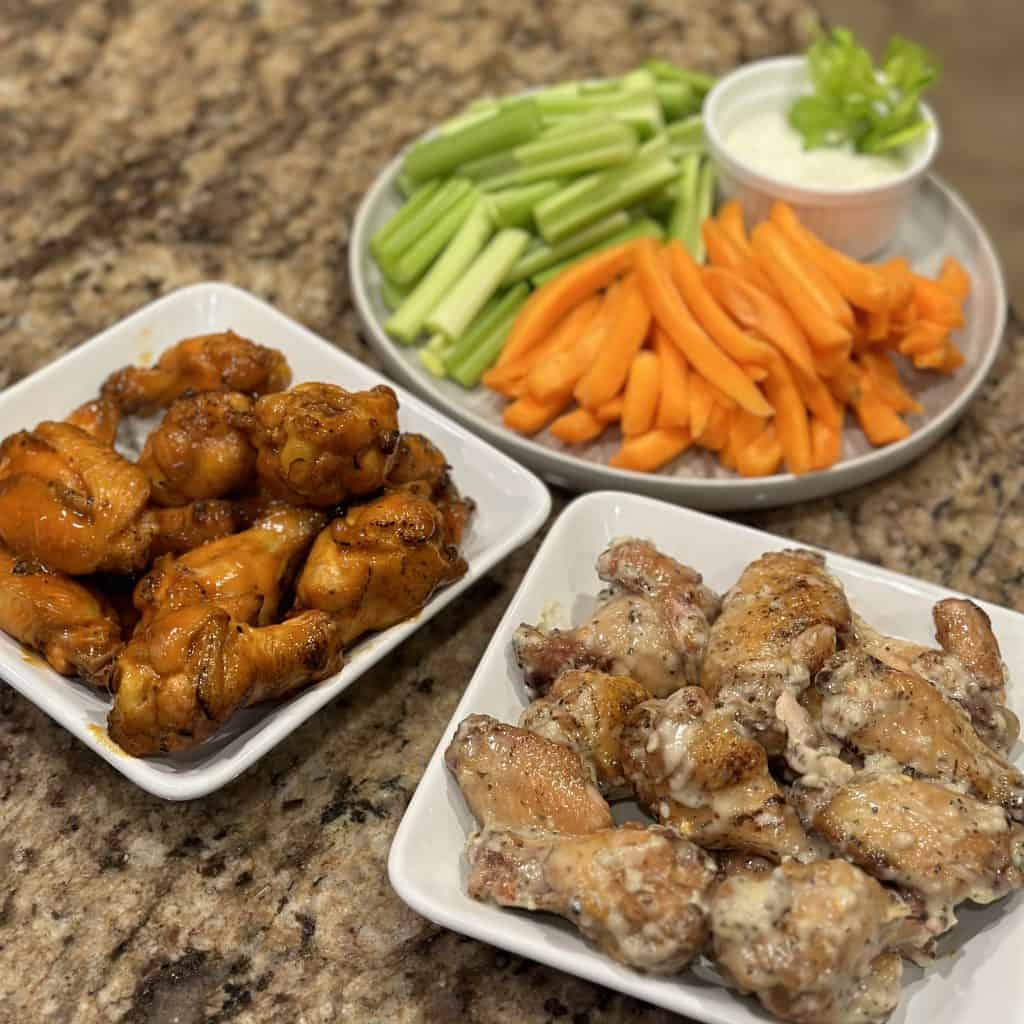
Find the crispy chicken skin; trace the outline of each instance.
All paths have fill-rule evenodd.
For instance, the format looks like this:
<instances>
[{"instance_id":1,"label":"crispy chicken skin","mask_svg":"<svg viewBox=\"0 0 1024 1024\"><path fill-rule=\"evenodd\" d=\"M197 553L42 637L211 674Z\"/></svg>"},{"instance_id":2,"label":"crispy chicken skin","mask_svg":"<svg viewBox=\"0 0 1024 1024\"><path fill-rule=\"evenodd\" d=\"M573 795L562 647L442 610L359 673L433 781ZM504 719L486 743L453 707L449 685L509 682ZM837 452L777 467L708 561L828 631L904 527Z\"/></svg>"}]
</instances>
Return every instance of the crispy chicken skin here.
<instances>
[{"instance_id":1,"label":"crispy chicken skin","mask_svg":"<svg viewBox=\"0 0 1024 1024\"><path fill-rule=\"evenodd\" d=\"M613 543L597 560L598 572L611 587L601 595L591 621L573 629L544 631L524 623L513 635L513 649L527 685L536 692L544 693L560 673L569 669L592 669L633 678L655 696L666 696L688 683L694 683L708 630L708 619L717 613L718 598L702 584L700 574L657 551L648 541L626 540Z\"/></svg>"},{"instance_id":2,"label":"crispy chicken skin","mask_svg":"<svg viewBox=\"0 0 1024 1024\"><path fill-rule=\"evenodd\" d=\"M784 690L799 695L810 683L813 675L837 649L837 641L849 630L850 610L840 585L826 573L822 556L809 551L789 550L768 553L750 564L723 599L721 613L711 628L699 682L718 704L734 706L743 725L755 733L771 754L781 753L785 743L785 730L776 716L776 703Z\"/></svg>"},{"instance_id":3,"label":"crispy chicken skin","mask_svg":"<svg viewBox=\"0 0 1024 1024\"><path fill-rule=\"evenodd\" d=\"M1020 725L1016 716L1005 704L1005 680L1003 671L995 672L995 658L1003 665L985 612L965 600L950 599L937 603L933 611L938 635L948 648L936 649L881 634L858 616L854 615L851 643L896 669L920 675L965 710L982 740L995 751L1005 755L1012 749L1019 735Z\"/></svg>"},{"instance_id":4,"label":"crispy chicken skin","mask_svg":"<svg viewBox=\"0 0 1024 1024\"><path fill-rule=\"evenodd\" d=\"M909 912L901 901L858 868L842 860L825 860L809 864L786 862L767 874L731 876L716 889L711 908L714 959L725 977L744 992L755 994L767 1010L782 1020L806 1024L882 1024L898 1001L901 966L899 955L888 953Z\"/></svg>"},{"instance_id":5,"label":"crispy chicken skin","mask_svg":"<svg viewBox=\"0 0 1024 1024\"><path fill-rule=\"evenodd\" d=\"M584 834L610 828L613 824L608 806L592 782L578 755L569 749L521 728L505 724L485 715L471 715L462 722L445 753L445 763L456 779L471 811L484 828L537 828L572 834Z\"/></svg>"},{"instance_id":6,"label":"crispy chicken skin","mask_svg":"<svg viewBox=\"0 0 1024 1024\"><path fill-rule=\"evenodd\" d=\"M142 471L95 437L73 424L49 421L40 424L31 432L22 431L5 439L0 447L0 539L18 556L70 574L84 574L102 570L130 573L146 567L151 537L139 516L149 497L149 483Z\"/></svg>"},{"instance_id":7,"label":"crispy chicken skin","mask_svg":"<svg viewBox=\"0 0 1024 1024\"><path fill-rule=\"evenodd\" d=\"M978 799L1001 804L1013 817L1024 818L1024 776L980 739L966 713L923 677L896 669L863 652L854 650L838 653L816 677L815 685L823 695L821 717L823 727L862 755L885 754L920 777L944 782L965 783Z\"/></svg>"},{"instance_id":8,"label":"crispy chicken skin","mask_svg":"<svg viewBox=\"0 0 1024 1024\"><path fill-rule=\"evenodd\" d=\"M285 392L260 398L254 406L255 424L252 437L257 449L257 468L261 482L275 495L294 504L307 504L327 508L382 488L391 470L399 440L397 399L391 388L381 385L362 392L350 392L333 384L303 383Z\"/></svg>"},{"instance_id":9,"label":"crispy chicken skin","mask_svg":"<svg viewBox=\"0 0 1024 1024\"><path fill-rule=\"evenodd\" d=\"M629 678L584 670L571 670L560 675L546 695L535 700L524 710L519 723L521 727L574 750L590 770L601 792L611 798L629 793L629 786L622 769L622 734L629 712L650 697L647 690Z\"/></svg>"},{"instance_id":10,"label":"crispy chicken skin","mask_svg":"<svg viewBox=\"0 0 1024 1024\"><path fill-rule=\"evenodd\" d=\"M898 772L863 771L845 785L823 795L807 795L806 803L796 798L808 826L827 840L834 850L879 879L906 888L923 900L928 929L936 935L956 923L952 908L965 899L987 904L1024 885L1024 827L1010 824L1002 808L976 800L942 785L910 778Z\"/></svg>"},{"instance_id":11,"label":"crispy chicken skin","mask_svg":"<svg viewBox=\"0 0 1024 1024\"><path fill-rule=\"evenodd\" d=\"M210 603L169 610L139 629L118 657L114 676L115 702L108 719L109 736L132 756L145 756L189 749L209 736L238 709L266 700L278 700L339 670L342 658L341 637L335 620L321 612L309 612L279 624L256 628L235 621L225 609Z\"/></svg>"},{"instance_id":12,"label":"crispy chicken skin","mask_svg":"<svg viewBox=\"0 0 1024 1024\"><path fill-rule=\"evenodd\" d=\"M116 613L96 590L66 576L17 559L6 549L0 547L0 628L25 645L40 652L49 664L61 675L76 676L97 687L106 688L112 672L114 660L121 646L121 625Z\"/></svg>"},{"instance_id":13,"label":"crispy chicken skin","mask_svg":"<svg viewBox=\"0 0 1024 1024\"><path fill-rule=\"evenodd\" d=\"M698 687L685 687L666 700L651 700L632 710L623 733L623 769L640 802L662 823L676 827L684 836L707 848L743 851L776 860L789 856L801 860L813 860L820 854L769 772L765 750L759 743L746 737L729 710L713 708L709 696Z\"/></svg>"},{"instance_id":14,"label":"crispy chicken skin","mask_svg":"<svg viewBox=\"0 0 1024 1024\"><path fill-rule=\"evenodd\" d=\"M331 613L338 621L347 646L367 632L387 628L421 609L436 589L463 576L468 566L455 547L447 543L442 514L432 502L406 489L392 491L364 505L352 506L343 518L336 519L317 537L296 586L296 609L315 608Z\"/></svg>"},{"instance_id":15,"label":"crispy chicken skin","mask_svg":"<svg viewBox=\"0 0 1024 1024\"><path fill-rule=\"evenodd\" d=\"M214 391L230 391L253 395L263 395L282 390L291 382L291 372L285 358L278 350L261 346L230 331L186 338L164 352L154 367L127 366L110 375L103 384L102 395L114 400L125 414L150 414L171 404L175 399L187 394Z\"/></svg>"},{"instance_id":16,"label":"crispy chicken skin","mask_svg":"<svg viewBox=\"0 0 1024 1024\"><path fill-rule=\"evenodd\" d=\"M211 392L179 398L173 402L159 425L150 432L137 462L150 481L152 501L162 506L181 506L195 500L225 497L251 489L256 481L256 452L248 437L252 421L252 401L248 396L235 392Z\"/></svg>"},{"instance_id":17,"label":"crispy chicken skin","mask_svg":"<svg viewBox=\"0 0 1024 1024\"><path fill-rule=\"evenodd\" d=\"M555 913L574 923L584 937L612 959L647 972L668 974L681 971L702 948L708 936L707 908L717 869L709 856L670 828L632 824L582 835L562 835L531 829L487 829L472 836L466 845L470 871L468 886L471 897L505 906Z\"/></svg>"},{"instance_id":18,"label":"crispy chicken skin","mask_svg":"<svg viewBox=\"0 0 1024 1024\"><path fill-rule=\"evenodd\" d=\"M284 600L302 561L326 521L326 515L315 510L286 507L270 513L248 530L203 545L179 557L166 556L135 586L134 601L144 627L156 616L168 610L210 602L227 610L235 621L263 627L277 620Z\"/></svg>"},{"instance_id":19,"label":"crispy chicken skin","mask_svg":"<svg viewBox=\"0 0 1024 1024\"><path fill-rule=\"evenodd\" d=\"M121 420L121 410L117 402L108 396L101 396L79 406L65 418L65 422L78 427L103 443L113 447Z\"/></svg>"}]
</instances>

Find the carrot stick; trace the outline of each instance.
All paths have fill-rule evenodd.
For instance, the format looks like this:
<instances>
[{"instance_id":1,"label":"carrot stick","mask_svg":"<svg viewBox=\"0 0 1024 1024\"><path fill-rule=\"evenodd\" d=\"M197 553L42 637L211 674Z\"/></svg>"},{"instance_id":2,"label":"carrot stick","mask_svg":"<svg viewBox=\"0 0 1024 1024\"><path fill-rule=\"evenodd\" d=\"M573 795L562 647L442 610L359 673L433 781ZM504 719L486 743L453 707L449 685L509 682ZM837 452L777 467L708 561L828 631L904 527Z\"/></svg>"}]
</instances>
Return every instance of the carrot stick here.
<instances>
[{"instance_id":1,"label":"carrot stick","mask_svg":"<svg viewBox=\"0 0 1024 1024\"><path fill-rule=\"evenodd\" d=\"M734 415L730 427L729 439L726 449L729 453L732 460L735 463L739 455L764 429L766 425L766 421L744 410L738 409Z\"/></svg>"},{"instance_id":2,"label":"carrot stick","mask_svg":"<svg viewBox=\"0 0 1024 1024\"><path fill-rule=\"evenodd\" d=\"M730 270L716 267L703 269L702 277L710 292L738 323L752 333L769 342L796 364L810 372L814 371L812 352L803 331L782 303L741 276Z\"/></svg>"},{"instance_id":3,"label":"carrot stick","mask_svg":"<svg viewBox=\"0 0 1024 1024\"><path fill-rule=\"evenodd\" d=\"M808 415L790 372L783 362L779 361L777 365L770 368L769 378L765 385L766 393L774 408L776 429L789 471L795 474L806 473L811 467L811 453Z\"/></svg>"},{"instance_id":4,"label":"carrot stick","mask_svg":"<svg viewBox=\"0 0 1024 1024\"><path fill-rule=\"evenodd\" d=\"M598 419L594 414L583 408L578 408L557 418L550 426L551 433L565 444L582 444L596 439L605 429L607 424Z\"/></svg>"},{"instance_id":5,"label":"carrot stick","mask_svg":"<svg viewBox=\"0 0 1024 1024\"><path fill-rule=\"evenodd\" d=\"M962 352L951 341L947 340L946 345L945 359L942 365L936 368L941 372L949 374L953 372L965 363L965 358Z\"/></svg>"},{"instance_id":6,"label":"carrot stick","mask_svg":"<svg viewBox=\"0 0 1024 1024\"><path fill-rule=\"evenodd\" d=\"M614 320L603 340L594 362L579 380L573 391L576 400L585 407L594 409L617 394L624 386L633 358L643 345L651 322L651 312L639 285L636 275L631 275L622 282L622 296L616 307Z\"/></svg>"},{"instance_id":7,"label":"carrot stick","mask_svg":"<svg viewBox=\"0 0 1024 1024\"><path fill-rule=\"evenodd\" d=\"M621 447L609 461L610 466L622 469L628 469L641 472L649 472L659 469L687 449L692 442L688 431L683 428L659 428L646 433L625 439Z\"/></svg>"},{"instance_id":8,"label":"carrot stick","mask_svg":"<svg viewBox=\"0 0 1024 1024\"><path fill-rule=\"evenodd\" d=\"M902 355L916 355L941 348L948 334L948 328L942 324L923 319L918 321L899 343L898 348Z\"/></svg>"},{"instance_id":9,"label":"carrot stick","mask_svg":"<svg viewBox=\"0 0 1024 1024\"><path fill-rule=\"evenodd\" d=\"M709 385L705 378L699 374L691 372L689 379L690 422L690 433L695 440L702 435L708 423L714 403L713 395Z\"/></svg>"},{"instance_id":10,"label":"carrot stick","mask_svg":"<svg viewBox=\"0 0 1024 1024\"><path fill-rule=\"evenodd\" d=\"M920 369L926 369L939 370L945 365L946 359L946 352L945 345L936 348L916 354L912 356L912 362L915 368Z\"/></svg>"},{"instance_id":11,"label":"carrot stick","mask_svg":"<svg viewBox=\"0 0 1024 1024\"><path fill-rule=\"evenodd\" d=\"M922 413L922 406L905 389L900 379L897 367L884 353L874 352L865 352L859 358L860 363L869 375L874 388L881 398L897 412L907 412Z\"/></svg>"},{"instance_id":12,"label":"carrot stick","mask_svg":"<svg viewBox=\"0 0 1024 1024\"><path fill-rule=\"evenodd\" d=\"M867 339L872 342L882 342L889 336L891 328L891 315L888 307L883 310L876 312L869 312L866 327Z\"/></svg>"},{"instance_id":13,"label":"carrot stick","mask_svg":"<svg viewBox=\"0 0 1024 1024\"><path fill-rule=\"evenodd\" d=\"M794 365L791 370L794 382L804 404L815 417L834 429L839 429L842 423L842 412L821 377L816 374L809 374Z\"/></svg>"},{"instance_id":14,"label":"carrot stick","mask_svg":"<svg viewBox=\"0 0 1024 1024\"><path fill-rule=\"evenodd\" d=\"M761 260L761 264L784 299L786 305L814 343L822 347L839 347L851 341L851 333L836 317L831 307L829 299L813 276L808 267L792 249L779 229L772 222L764 221L755 228L752 237L753 247Z\"/></svg>"},{"instance_id":15,"label":"carrot stick","mask_svg":"<svg viewBox=\"0 0 1024 1024\"><path fill-rule=\"evenodd\" d=\"M841 431L814 416L810 425L812 470L822 470L830 467L839 459L841 452Z\"/></svg>"},{"instance_id":16,"label":"carrot stick","mask_svg":"<svg viewBox=\"0 0 1024 1024\"><path fill-rule=\"evenodd\" d=\"M624 405L624 396L619 394L602 404L594 413L595 417L601 422L606 424L620 420Z\"/></svg>"},{"instance_id":17,"label":"carrot stick","mask_svg":"<svg viewBox=\"0 0 1024 1024\"><path fill-rule=\"evenodd\" d=\"M753 364L746 363L741 365L745 373L756 383L760 383L767 379L768 373L767 369L762 366L756 366Z\"/></svg>"},{"instance_id":18,"label":"carrot stick","mask_svg":"<svg viewBox=\"0 0 1024 1024\"><path fill-rule=\"evenodd\" d=\"M670 264L670 273L686 304L696 319L708 334L728 355L741 364L748 363L766 366L770 363L773 354L771 346L753 338L740 329L721 307L703 282L699 268L689 253L677 239L667 245Z\"/></svg>"},{"instance_id":19,"label":"carrot stick","mask_svg":"<svg viewBox=\"0 0 1024 1024\"><path fill-rule=\"evenodd\" d=\"M736 269L757 286L778 298L777 292L770 279L760 266L759 260L751 246L745 225L742 208L738 201L734 200L726 204L719 212L717 224L728 239L738 263Z\"/></svg>"},{"instance_id":20,"label":"carrot stick","mask_svg":"<svg viewBox=\"0 0 1024 1024\"><path fill-rule=\"evenodd\" d=\"M703 432L700 437L695 439L700 446L710 451L719 452L728 444L733 412L715 402L712 408Z\"/></svg>"},{"instance_id":21,"label":"carrot stick","mask_svg":"<svg viewBox=\"0 0 1024 1024\"><path fill-rule=\"evenodd\" d=\"M647 237L636 241L636 265L639 284L654 316L694 367L743 407L758 415L769 415L770 407L757 387L735 362L716 345L692 318L675 286L659 260L655 242Z\"/></svg>"},{"instance_id":22,"label":"carrot stick","mask_svg":"<svg viewBox=\"0 0 1024 1024\"><path fill-rule=\"evenodd\" d=\"M555 333L568 339L566 344L550 346L545 345L521 358L531 358L538 352L526 377L528 391L534 398L543 401L570 395L577 382L594 361L607 334L610 317L614 316L615 291L609 288L604 297L592 296L568 313Z\"/></svg>"},{"instance_id":23,"label":"carrot stick","mask_svg":"<svg viewBox=\"0 0 1024 1024\"><path fill-rule=\"evenodd\" d=\"M889 291L889 310L894 312L905 309L913 299L914 287L913 275L905 258L901 257L896 257L876 266L876 270L885 278Z\"/></svg>"},{"instance_id":24,"label":"carrot stick","mask_svg":"<svg viewBox=\"0 0 1024 1024\"><path fill-rule=\"evenodd\" d=\"M522 396L504 409L503 422L511 429L524 434L536 434L568 405L568 399L559 399L548 402L539 402L529 396Z\"/></svg>"},{"instance_id":25,"label":"carrot stick","mask_svg":"<svg viewBox=\"0 0 1024 1024\"><path fill-rule=\"evenodd\" d=\"M498 361L499 367L536 347L570 309L609 284L632 265L634 254L634 243L630 242L600 252L571 266L538 289L527 302L516 319Z\"/></svg>"},{"instance_id":26,"label":"carrot stick","mask_svg":"<svg viewBox=\"0 0 1024 1024\"><path fill-rule=\"evenodd\" d=\"M821 271L846 301L862 309L877 313L887 310L889 306L889 289L885 278L873 268L861 263L830 247L805 227L788 204L780 201L773 204L770 217L795 247L803 251Z\"/></svg>"},{"instance_id":27,"label":"carrot stick","mask_svg":"<svg viewBox=\"0 0 1024 1024\"><path fill-rule=\"evenodd\" d=\"M654 426L661 390L660 358L651 350L642 350L635 355L629 370L625 391L621 423L622 432L627 437L639 435L648 432Z\"/></svg>"},{"instance_id":28,"label":"carrot stick","mask_svg":"<svg viewBox=\"0 0 1024 1024\"><path fill-rule=\"evenodd\" d=\"M720 209L717 216L718 223L725 233L740 245L747 243L747 236L742 205L739 201L734 199L724 204Z\"/></svg>"},{"instance_id":29,"label":"carrot stick","mask_svg":"<svg viewBox=\"0 0 1024 1024\"><path fill-rule=\"evenodd\" d=\"M762 432L736 456L737 471L744 477L770 476L777 471L782 461L783 452L774 423L768 423Z\"/></svg>"},{"instance_id":30,"label":"carrot stick","mask_svg":"<svg viewBox=\"0 0 1024 1024\"><path fill-rule=\"evenodd\" d=\"M658 355L661 377L661 391L656 418L656 426L661 428L676 427L686 427L690 426L688 368L685 358L660 326L655 325L653 333L654 352Z\"/></svg>"},{"instance_id":31,"label":"carrot stick","mask_svg":"<svg viewBox=\"0 0 1024 1024\"><path fill-rule=\"evenodd\" d=\"M939 283L928 278L914 274L913 278L914 288L914 301L919 317L928 320L942 324L950 328L963 327L964 320L959 301L955 298Z\"/></svg>"},{"instance_id":32,"label":"carrot stick","mask_svg":"<svg viewBox=\"0 0 1024 1024\"><path fill-rule=\"evenodd\" d=\"M703 223L701 229L702 235L709 261L713 266L729 269L743 274L746 269L746 259L733 238L725 231L721 225L712 218L708 218Z\"/></svg>"},{"instance_id":33,"label":"carrot stick","mask_svg":"<svg viewBox=\"0 0 1024 1024\"><path fill-rule=\"evenodd\" d=\"M829 378L840 372L842 367L849 361L850 351L849 346L840 349L824 350L817 350L814 354L814 364L817 375L823 378Z\"/></svg>"},{"instance_id":34,"label":"carrot stick","mask_svg":"<svg viewBox=\"0 0 1024 1024\"><path fill-rule=\"evenodd\" d=\"M834 376L825 380L824 382L840 406L844 406L853 402L858 391L858 372L856 366L847 359L838 369Z\"/></svg>"},{"instance_id":35,"label":"carrot stick","mask_svg":"<svg viewBox=\"0 0 1024 1024\"><path fill-rule=\"evenodd\" d=\"M952 256L947 256L944 260L938 278L938 283L960 303L964 302L969 295L971 283L969 274L960 262Z\"/></svg>"},{"instance_id":36,"label":"carrot stick","mask_svg":"<svg viewBox=\"0 0 1024 1024\"><path fill-rule=\"evenodd\" d=\"M853 405L862 430L872 444L876 446L882 446L902 439L909 435L910 430L894 410L881 399L870 384L866 374L861 375L861 388L859 398Z\"/></svg>"}]
</instances>

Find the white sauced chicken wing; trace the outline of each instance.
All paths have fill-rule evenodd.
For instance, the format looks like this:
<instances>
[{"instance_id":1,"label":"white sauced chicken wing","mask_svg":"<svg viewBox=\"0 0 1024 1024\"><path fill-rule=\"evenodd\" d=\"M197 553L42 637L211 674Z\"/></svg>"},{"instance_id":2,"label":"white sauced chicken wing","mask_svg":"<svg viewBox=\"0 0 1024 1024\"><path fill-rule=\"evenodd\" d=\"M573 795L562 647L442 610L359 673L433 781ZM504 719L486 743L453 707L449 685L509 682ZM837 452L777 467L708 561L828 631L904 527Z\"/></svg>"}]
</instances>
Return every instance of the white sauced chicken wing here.
<instances>
[{"instance_id":1,"label":"white sauced chicken wing","mask_svg":"<svg viewBox=\"0 0 1024 1024\"><path fill-rule=\"evenodd\" d=\"M822 556L809 551L790 550L767 553L749 565L723 599L722 611L711 628L699 682L717 704L732 706L745 727L755 733L771 754L781 753L785 743L785 729L776 716L776 702L785 691L798 696L810 683L814 674L834 652L849 626L850 610L841 586L825 570Z\"/></svg>"},{"instance_id":2,"label":"white sauced chicken wing","mask_svg":"<svg viewBox=\"0 0 1024 1024\"><path fill-rule=\"evenodd\" d=\"M786 802L779 786L769 773L766 752L760 744L746 736L727 709L713 709L708 695L699 688L688 686L664 701L652 700L632 711L623 736L623 769L638 798L661 823L675 826L683 835L708 848L739 850L778 860L789 856L806 862L820 856L821 850L806 834L794 810Z\"/></svg>"},{"instance_id":3,"label":"white sauced chicken wing","mask_svg":"<svg viewBox=\"0 0 1024 1024\"><path fill-rule=\"evenodd\" d=\"M597 560L599 576L611 585L600 597L591 621L573 629L544 631L524 623L515 632L512 646L528 687L543 694L559 674L570 669L592 669L633 678L655 696L666 696L684 685L695 683L708 632L708 624L718 612L718 597L701 582L700 574L659 552L648 541L626 540L613 543Z\"/></svg>"},{"instance_id":4,"label":"white sauced chicken wing","mask_svg":"<svg viewBox=\"0 0 1024 1024\"><path fill-rule=\"evenodd\" d=\"M583 834L611 827L612 819L608 806L592 782L578 755L569 749L526 730L511 726L485 715L471 715L462 722L445 753L445 763L456 779L470 809L482 826L504 828L533 827L574 834Z\"/></svg>"},{"instance_id":5,"label":"white sauced chicken wing","mask_svg":"<svg viewBox=\"0 0 1024 1024\"><path fill-rule=\"evenodd\" d=\"M674 973L682 970L703 947L708 936L707 915L710 892L717 876L714 860L671 828L631 824L578 837L528 829L487 829L471 837L466 847L470 868L468 890L473 898L512 907L555 913L572 922L589 941L617 961L651 973Z\"/></svg>"},{"instance_id":6,"label":"white sauced chicken wing","mask_svg":"<svg viewBox=\"0 0 1024 1024\"><path fill-rule=\"evenodd\" d=\"M535 700L524 710L519 723L521 727L574 750L591 770L599 788L608 798L629 793L629 786L622 770L622 733L631 709L649 699L648 691L629 678L593 671L571 670L560 675L546 695Z\"/></svg>"},{"instance_id":7,"label":"white sauced chicken wing","mask_svg":"<svg viewBox=\"0 0 1024 1024\"><path fill-rule=\"evenodd\" d=\"M773 1015L796 1024L881 1024L899 1001L900 955L890 952L909 913L905 905L860 869L842 860L825 860L810 864L784 863L769 873L736 875L723 882L715 891L711 913L714 958L723 975L742 991L754 994Z\"/></svg>"}]
</instances>

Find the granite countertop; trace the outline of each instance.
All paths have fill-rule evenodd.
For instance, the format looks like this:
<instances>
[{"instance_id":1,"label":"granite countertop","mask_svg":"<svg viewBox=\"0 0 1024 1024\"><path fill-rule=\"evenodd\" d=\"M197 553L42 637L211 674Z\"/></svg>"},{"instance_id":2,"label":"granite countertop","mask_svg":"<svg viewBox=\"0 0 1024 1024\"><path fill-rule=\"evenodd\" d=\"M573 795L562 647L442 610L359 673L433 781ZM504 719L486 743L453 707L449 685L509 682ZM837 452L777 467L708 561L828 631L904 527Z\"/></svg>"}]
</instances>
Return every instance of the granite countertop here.
<instances>
[{"instance_id":1,"label":"granite countertop","mask_svg":"<svg viewBox=\"0 0 1024 1024\"><path fill-rule=\"evenodd\" d=\"M345 245L357 199L398 145L476 95L570 76L621 71L653 52L713 70L802 44L815 22L802 0L512 3L496 0L325 4L292 0L36 1L4 5L0 41L0 384L9 384L159 294L200 279L221 278L252 290L359 357L374 361L357 336L345 278ZM236 782L205 800L174 806L144 795L6 686L0 692L0 1021L216 1022L238 1020L378 1022L667 1022L671 1015L434 927L403 906L389 888L384 867L389 843L424 766L537 543L517 553ZM836 499L742 517L759 526L1022 608L1022 537L1024 340L1014 323L995 374L956 432L912 468Z\"/></svg>"}]
</instances>

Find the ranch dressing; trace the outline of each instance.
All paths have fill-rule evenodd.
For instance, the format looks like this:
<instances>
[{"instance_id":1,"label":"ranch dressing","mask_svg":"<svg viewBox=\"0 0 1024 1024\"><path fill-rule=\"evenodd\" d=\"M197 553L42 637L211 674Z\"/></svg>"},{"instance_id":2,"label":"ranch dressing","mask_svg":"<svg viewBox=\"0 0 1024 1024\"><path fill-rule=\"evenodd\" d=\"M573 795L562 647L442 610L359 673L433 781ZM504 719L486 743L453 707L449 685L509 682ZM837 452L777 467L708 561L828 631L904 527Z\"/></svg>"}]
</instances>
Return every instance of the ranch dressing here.
<instances>
[{"instance_id":1,"label":"ranch dressing","mask_svg":"<svg viewBox=\"0 0 1024 1024\"><path fill-rule=\"evenodd\" d=\"M912 153L905 148L886 154L859 154L848 144L804 150L801 136L787 121L788 102L783 108L775 106L748 111L724 136L724 146L730 154L753 170L793 185L824 188L859 188L883 184L896 178L905 172L911 161Z\"/></svg>"}]
</instances>

